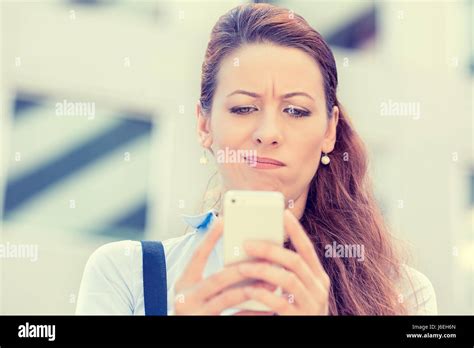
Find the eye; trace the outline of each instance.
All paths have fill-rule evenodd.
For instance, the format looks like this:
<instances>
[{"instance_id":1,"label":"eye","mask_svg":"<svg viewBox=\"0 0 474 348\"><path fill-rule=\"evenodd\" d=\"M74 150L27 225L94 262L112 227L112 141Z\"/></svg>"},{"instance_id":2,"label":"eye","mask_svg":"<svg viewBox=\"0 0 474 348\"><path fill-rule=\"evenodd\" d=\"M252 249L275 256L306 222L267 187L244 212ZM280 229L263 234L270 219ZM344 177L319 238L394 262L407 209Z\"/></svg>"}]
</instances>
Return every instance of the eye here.
<instances>
[{"instance_id":1,"label":"eye","mask_svg":"<svg viewBox=\"0 0 474 348\"><path fill-rule=\"evenodd\" d=\"M291 116L296 118L303 117L311 115L311 112L310 112L306 110L300 109L293 106L287 107L289 108L284 109L284 111L289 113Z\"/></svg>"},{"instance_id":2,"label":"eye","mask_svg":"<svg viewBox=\"0 0 474 348\"><path fill-rule=\"evenodd\" d=\"M233 113L241 115L245 115L251 113L249 112L254 111L258 110L258 109L252 106L244 106L242 107L234 107L230 109L230 112Z\"/></svg>"}]
</instances>

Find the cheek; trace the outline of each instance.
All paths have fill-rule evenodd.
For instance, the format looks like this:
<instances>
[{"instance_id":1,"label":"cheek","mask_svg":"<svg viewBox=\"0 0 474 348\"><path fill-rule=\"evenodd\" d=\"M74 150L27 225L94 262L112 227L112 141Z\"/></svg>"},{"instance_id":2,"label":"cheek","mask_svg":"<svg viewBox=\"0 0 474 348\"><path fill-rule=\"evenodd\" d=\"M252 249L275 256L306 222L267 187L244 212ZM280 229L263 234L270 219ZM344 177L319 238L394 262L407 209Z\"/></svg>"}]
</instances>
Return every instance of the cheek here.
<instances>
[{"instance_id":1,"label":"cheek","mask_svg":"<svg viewBox=\"0 0 474 348\"><path fill-rule=\"evenodd\" d=\"M321 125L317 124L317 125L302 128L298 135L294 137L294 148L292 152L298 155L299 160L302 162L306 161L313 162L319 159L323 141L324 139L324 130ZM305 163L300 163L303 165Z\"/></svg>"},{"instance_id":2,"label":"cheek","mask_svg":"<svg viewBox=\"0 0 474 348\"><path fill-rule=\"evenodd\" d=\"M224 183L233 186L235 181L241 176L242 163L235 163L236 158L229 158L226 156L232 156L231 151L240 149L245 147L246 134L244 129L235 124L232 119L226 115L216 115L211 124L212 136L213 140L212 147L217 166L223 177Z\"/></svg>"},{"instance_id":3,"label":"cheek","mask_svg":"<svg viewBox=\"0 0 474 348\"><path fill-rule=\"evenodd\" d=\"M301 129L299 136L295 137L292 143L292 148L290 151L294 154L293 163L294 168L298 168L299 175L304 182L311 180L318 168L320 161L322 146L324 138L324 131L321 125Z\"/></svg>"},{"instance_id":4,"label":"cheek","mask_svg":"<svg viewBox=\"0 0 474 348\"><path fill-rule=\"evenodd\" d=\"M211 122L211 128L213 136L213 149L222 149L226 148L226 147L230 149L237 148L243 135L240 128L233 124L233 120L226 115L216 115Z\"/></svg>"}]
</instances>

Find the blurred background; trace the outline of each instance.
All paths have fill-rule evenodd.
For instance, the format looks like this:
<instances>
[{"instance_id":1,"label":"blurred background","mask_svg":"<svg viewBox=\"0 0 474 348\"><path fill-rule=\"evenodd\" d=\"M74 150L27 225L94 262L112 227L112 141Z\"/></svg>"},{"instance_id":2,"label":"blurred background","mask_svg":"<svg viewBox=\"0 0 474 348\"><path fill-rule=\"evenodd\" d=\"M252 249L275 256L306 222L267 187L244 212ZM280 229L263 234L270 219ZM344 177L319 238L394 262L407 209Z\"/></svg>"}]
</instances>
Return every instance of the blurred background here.
<instances>
[{"instance_id":1,"label":"blurred background","mask_svg":"<svg viewBox=\"0 0 474 348\"><path fill-rule=\"evenodd\" d=\"M200 87L200 70L211 28L220 16L243 1L158 1L92 0L44 1L0 1L0 224L0 304L0 314L73 314L83 269L89 256L98 246L111 241L126 239L164 239L183 234L186 230L180 214L198 214L209 177L216 171L212 162L201 164L202 151L197 141L195 109ZM394 234L407 242L411 255L411 265L427 275L434 285L440 314L474 314L473 231L474 214L473 87L474 76L473 33L474 6L472 1L337 1L272 1L301 15L328 41L336 57L340 82L339 99L347 109L370 151L372 176L378 201ZM22 246L25 254L16 256L5 252Z\"/></svg>"}]
</instances>

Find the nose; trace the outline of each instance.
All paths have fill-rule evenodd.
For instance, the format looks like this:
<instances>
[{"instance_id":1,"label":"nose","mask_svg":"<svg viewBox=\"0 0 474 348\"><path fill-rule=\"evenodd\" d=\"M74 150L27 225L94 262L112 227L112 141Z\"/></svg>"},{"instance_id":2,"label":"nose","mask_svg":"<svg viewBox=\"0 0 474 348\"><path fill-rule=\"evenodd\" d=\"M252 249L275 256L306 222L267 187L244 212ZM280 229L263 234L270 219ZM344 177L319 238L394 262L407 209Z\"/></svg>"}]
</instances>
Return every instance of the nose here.
<instances>
[{"instance_id":1,"label":"nose","mask_svg":"<svg viewBox=\"0 0 474 348\"><path fill-rule=\"evenodd\" d=\"M278 117L277 113L265 113L260 119L255 130L253 134L253 139L257 144L262 145L269 145L273 147L278 147L281 143L283 138L281 126Z\"/></svg>"}]
</instances>

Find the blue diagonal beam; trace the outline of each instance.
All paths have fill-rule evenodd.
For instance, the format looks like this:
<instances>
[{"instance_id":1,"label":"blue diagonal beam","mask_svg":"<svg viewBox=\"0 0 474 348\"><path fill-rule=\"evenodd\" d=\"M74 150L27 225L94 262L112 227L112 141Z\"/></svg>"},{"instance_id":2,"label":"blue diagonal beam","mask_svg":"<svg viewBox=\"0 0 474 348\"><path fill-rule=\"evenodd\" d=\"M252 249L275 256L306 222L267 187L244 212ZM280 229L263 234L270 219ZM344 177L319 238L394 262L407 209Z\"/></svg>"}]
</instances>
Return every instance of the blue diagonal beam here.
<instances>
[{"instance_id":1,"label":"blue diagonal beam","mask_svg":"<svg viewBox=\"0 0 474 348\"><path fill-rule=\"evenodd\" d=\"M125 214L114 221L107 224L107 226L112 227L127 228L139 230L141 232L143 232L146 226L147 207L147 203L145 199L141 203L136 206Z\"/></svg>"},{"instance_id":2,"label":"blue diagonal beam","mask_svg":"<svg viewBox=\"0 0 474 348\"><path fill-rule=\"evenodd\" d=\"M38 97L34 97L26 98L19 96L17 96L14 101L13 110L13 115L16 121L28 114L27 111L31 109L40 107L43 105L42 102L42 98Z\"/></svg>"},{"instance_id":3,"label":"blue diagonal beam","mask_svg":"<svg viewBox=\"0 0 474 348\"><path fill-rule=\"evenodd\" d=\"M369 40L376 36L377 32L377 15L378 13L377 8L375 5L360 15L331 33L324 36L330 46L334 46L343 47L349 49L356 49L364 45Z\"/></svg>"},{"instance_id":4,"label":"blue diagonal beam","mask_svg":"<svg viewBox=\"0 0 474 348\"><path fill-rule=\"evenodd\" d=\"M133 120L123 121L82 144L37 168L17 178L9 179L6 189L4 209L5 216L35 196L63 180L80 171L119 147L151 132L151 123L145 121Z\"/></svg>"},{"instance_id":5,"label":"blue diagonal beam","mask_svg":"<svg viewBox=\"0 0 474 348\"><path fill-rule=\"evenodd\" d=\"M127 238L136 239L137 237L145 232L148 207L146 197L143 197L142 201L125 212L121 215L117 217L104 222L101 225L98 229L91 231L94 233L92 234L113 236L115 238L120 235L120 238Z\"/></svg>"}]
</instances>

